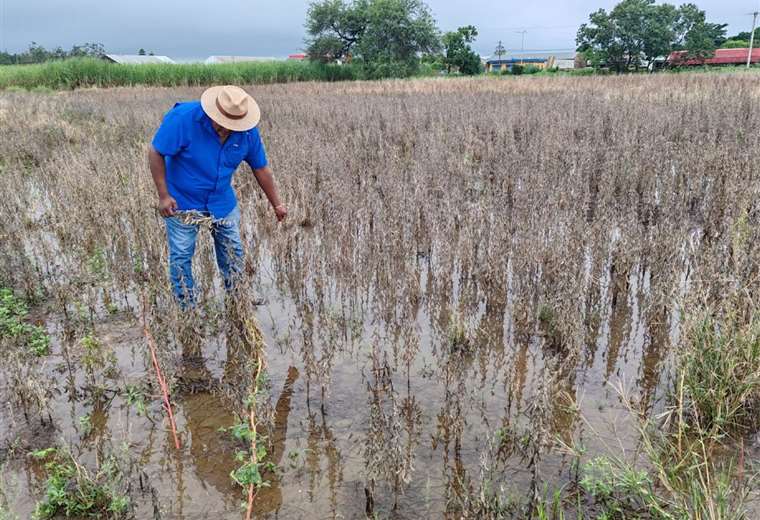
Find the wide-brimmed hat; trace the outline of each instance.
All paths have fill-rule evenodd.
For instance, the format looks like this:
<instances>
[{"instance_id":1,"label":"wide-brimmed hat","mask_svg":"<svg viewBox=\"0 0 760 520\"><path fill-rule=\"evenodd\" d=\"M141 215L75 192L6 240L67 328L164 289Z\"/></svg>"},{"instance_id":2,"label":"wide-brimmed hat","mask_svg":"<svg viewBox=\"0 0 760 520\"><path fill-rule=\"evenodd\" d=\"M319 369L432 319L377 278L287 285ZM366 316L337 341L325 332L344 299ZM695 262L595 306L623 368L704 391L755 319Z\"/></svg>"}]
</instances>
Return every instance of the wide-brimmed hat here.
<instances>
[{"instance_id":1,"label":"wide-brimmed hat","mask_svg":"<svg viewBox=\"0 0 760 520\"><path fill-rule=\"evenodd\" d=\"M211 119L223 127L233 131L246 131L255 127L260 120L260 109L257 103L246 91L239 87L230 85L211 87L204 91L201 97L201 104L204 111Z\"/></svg>"}]
</instances>

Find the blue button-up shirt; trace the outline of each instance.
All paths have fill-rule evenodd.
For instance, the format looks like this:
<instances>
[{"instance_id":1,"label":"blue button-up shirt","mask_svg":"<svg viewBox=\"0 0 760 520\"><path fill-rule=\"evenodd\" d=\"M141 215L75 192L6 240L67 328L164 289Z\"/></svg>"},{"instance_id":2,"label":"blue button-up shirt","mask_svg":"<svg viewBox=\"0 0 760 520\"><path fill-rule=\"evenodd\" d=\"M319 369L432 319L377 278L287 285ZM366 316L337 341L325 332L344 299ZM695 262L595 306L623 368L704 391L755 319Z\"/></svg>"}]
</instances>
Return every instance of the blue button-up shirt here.
<instances>
[{"instance_id":1,"label":"blue button-up shirt","mask_svg":"<svg viewBox=\"0 0 760 520\"><path fill-rule=\"evenodd\" d=\"M170 195L176 200L179 210L191 210L206 211L216 218L223 219L236 207L237 201L231 182L232 176L243 159L255 170L267 166L266 153L257 128L242 132L232 132L222 145L210 119L203 110L199 101L176 104L165 116L152 141L153 148L165 158L167 187Z\"/></svg>"}]
</instances>

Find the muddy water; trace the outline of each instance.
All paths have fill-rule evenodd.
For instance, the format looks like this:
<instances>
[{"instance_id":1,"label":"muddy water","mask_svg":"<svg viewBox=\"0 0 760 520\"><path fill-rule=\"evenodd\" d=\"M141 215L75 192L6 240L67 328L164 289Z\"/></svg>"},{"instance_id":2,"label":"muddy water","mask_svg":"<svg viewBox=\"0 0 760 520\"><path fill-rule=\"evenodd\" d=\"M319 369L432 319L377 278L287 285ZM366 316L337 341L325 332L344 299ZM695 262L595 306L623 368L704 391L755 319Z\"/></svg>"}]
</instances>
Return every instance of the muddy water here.
<instances>
[{"instance_id":1,"label":"muddy water","mask_svg":"<svg viewBox=\"0 0 760 520\"><path fill-rule=\"evenodd\" d=\"M447 348L448 316L438 307L428 304L432 270L437 266L421 256L417 261L421 302L406 331L391 328L381 309L367 309L367 295L338 289L338 284L308 285L317 305L304 305L304 295L292 293L266 247L260 248L258 286L268 303L258 309L267 342L273 423L271 460L280 468L256 499L257 518L363 518L367 510L368 475L379 474L368 466L370 435L376 426L370 407L378 381L378 363L386 368L395 398L387 417L399 432L378 456L380 461L395 456L410 475L408 484L376 480L372 508L381 517L404 518L442 517L460 486L478 482L483 454L498 434L524 442L544 420L548 430L536 461L515 447L498 450L505 469L502 482L512 493L528 495L537 481L559 486L573 479L573 460L560 445L583 445L584 459L635 448L638 436L617 389L623 388L647 409L656 410L668 364L669 330L678 330L671 322L653 326L642 311L651 291L651 273L642 261L620 275L604 260L599 288L600 314L573 373L562 376L559 391L547 391L547 366L555 356L538 330L533 334L516 333L514 300L509 279L500 289L478 290L475 298L452 281L451 306L461 308L466 297L470 311L464 325L475 348L457 355ZM59 444L68 445L81 460L93 464L104 448L137 465L141 484L131 492L136 518L241 518L242 492L230 479L237 447L222 430L235 422L232 410L213 389L226 372L227 362L223 342L212 336L203 343L203 358L181 367L175 396L177 424L184 448L176 452L157 396L147 396L148 414L143 417L115 391L94 406L82 390L87 382L78 360L68 356L61 335L61 317L53 313L44 316L56 348L43 369L56 390L50 418L25 420L22 415L3 408L1 437L4 445L17 448L6 452L3 492L19 518L28 518L44 489L44 474L38 464L12 453ZM95 329L100 340L115 353L118 370L104 379L104 386L116 390L152 378L139 323L125 313L103 319ZM83 428L80 418L89 414L92 428Z\"/></svg>"}]
</instances>

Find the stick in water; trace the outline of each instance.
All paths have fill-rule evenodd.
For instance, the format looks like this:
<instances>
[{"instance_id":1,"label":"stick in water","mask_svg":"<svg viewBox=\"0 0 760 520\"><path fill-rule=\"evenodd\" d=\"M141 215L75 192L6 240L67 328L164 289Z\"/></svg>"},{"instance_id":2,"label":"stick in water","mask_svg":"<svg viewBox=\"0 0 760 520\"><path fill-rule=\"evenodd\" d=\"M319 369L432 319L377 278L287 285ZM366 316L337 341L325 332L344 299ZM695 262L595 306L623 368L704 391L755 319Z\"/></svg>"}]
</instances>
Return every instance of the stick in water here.
<instances>
[{"instance_id":1,"label":"stick in water","mask_svg":"<svg viewBox=\"0 0 760 520\"><path fill-rule=\"evenodd\" d=\"M160 369L156 352L156 347L154 339L147 326L146 311L146 302L145 295L143 292L143 331L147 341L151 354L152 361L156 374L157 381L162 392L163 406L167 412L175 444L177 450L181 449L180 442L177 433L176 426L170 401L168 387L165 379Z\"/></svg>"}]
</instances>

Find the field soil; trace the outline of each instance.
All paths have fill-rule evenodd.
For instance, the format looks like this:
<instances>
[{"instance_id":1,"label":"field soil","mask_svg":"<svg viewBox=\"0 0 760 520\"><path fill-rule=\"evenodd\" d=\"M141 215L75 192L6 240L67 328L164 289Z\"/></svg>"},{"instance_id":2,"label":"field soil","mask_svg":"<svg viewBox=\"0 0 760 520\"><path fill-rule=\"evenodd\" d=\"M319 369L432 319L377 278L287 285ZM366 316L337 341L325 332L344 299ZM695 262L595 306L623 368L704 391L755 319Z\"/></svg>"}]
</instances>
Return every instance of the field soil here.
<instances>
[{"instance_id":1,"label":"field soil","mask_svg":"<svg viewBox=\"0 0 760 520\"><path fill-rule=\"evenodd\" d=\"M261 426L271 467L254 502L255 518L458 518L485 489L512 498L516 510L559 489L578 489L584 464L600 457L620 457L649 470L641 456L641 417L656 418L668 409L674 370L695 294L718 298L757 276L760 169L760 83L755 75L682 75L644 77L449 79L330 84L311 83L247 87L262 105L262 134L289 217L279 226L246 164L236 174L250 293L265 301L254 311L266 343L266 395ZM208 232L201 230L195 265L201 302L195 311L183 312L173 303L168 282L165 233L146 159L147 146L164 113L177 101L197 99L202 89L122 88L54 93L0 93L0 282L31 302L28 321L42 325L51 337L50 354L30 360L11 353L0 369L0 500L10 517L28 518L45 493L46 469L28 453L53 446L64 447L85 467L96 468L106 455L118 458L133 517L174 519L243 518L246 493L230 477L242 446L227 429L238 423L246 377L230 347L225 301ZM160 361L169 379L182 449L175 450L143 333L143 315L157 340ZM760 452L749 430L725 458L743 461L748 476Z\"/></svg>"}]
</instances>

